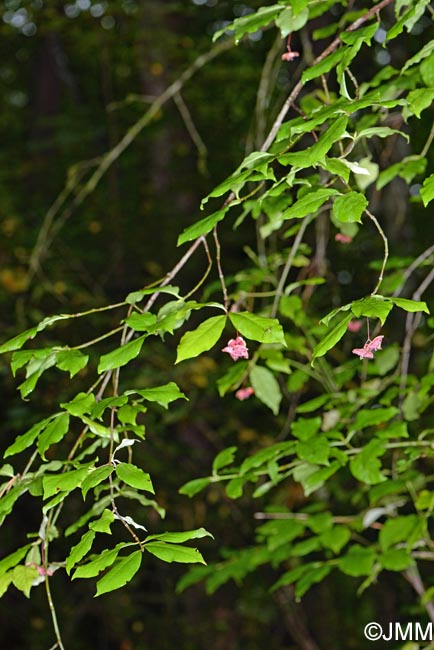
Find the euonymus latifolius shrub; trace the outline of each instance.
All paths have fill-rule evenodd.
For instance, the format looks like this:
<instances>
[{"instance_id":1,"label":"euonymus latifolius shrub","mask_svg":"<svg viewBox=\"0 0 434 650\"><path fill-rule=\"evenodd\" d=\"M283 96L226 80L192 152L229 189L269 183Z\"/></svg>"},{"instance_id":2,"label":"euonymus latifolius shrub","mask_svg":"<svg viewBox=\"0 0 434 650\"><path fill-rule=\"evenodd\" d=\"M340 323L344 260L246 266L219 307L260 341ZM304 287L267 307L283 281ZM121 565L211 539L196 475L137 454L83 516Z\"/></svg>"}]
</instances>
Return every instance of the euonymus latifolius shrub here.
<instances>
[{"instance_id":1,"label":"euonymus latifolius shrub","mask_svg":"<svg viewBox=\"0 0 434 650\"><path fill-rule=\"evenodd\" d=\"M28 596L33 586L45 583L59 648L63 647L49 582L57 570L75 578L96 580L96 596L124 586L138 572L145 551L166 562L199 563L179 583L180 590L203 579L210 593L230 578L238 580L267 562L282 573L272 590L293 584L297 598L334 570L356 578L360 590L373 583L383 570L401 572L428 605L431 593L419 576L418 563L433 558L429 524L433 507L431 465L433 429L429 414L434 373L429 334L423 334L424 355L418 358L419 375L410 374L414 334L423 317L425 329L433 326L424 296L433 278L434 245L410 259L389 255L388 225L383 206L398 183L405 186L408 213L426 208L434 196L434 175L426 171L434 132L423 119L434 99L434 46L431 9L427 0L377 3L281 0L235 20L213 36L220 41L209 57L201 57L152 106L150 115L102 160L94 175L75 197L76 208L149 120L212 56L264 29L277 31L260 79L255 119L257 145L201 203L208 215L195 221L179 236L180 259L160 282L129 294L123 302L81 313L50 316L2 345L0 351L8 355L23 399L30 401L40 376L69 372L71 393L60 397L49 415L10 442L3 455L0 515L5 528L22 499L31 499L41 524L28 532L28 540L0 562L0 593L13 585ZM217 565L206 566L200 551L186 543L211 534L203 528L167 534L150 511L164 517L147 468L136 464L137 449L153 444L144 434L149 410L177 407L187 397L172 380L162 385L137 386L125 368L144 356L148 344L166 346L172 335L179 336L174 365L204 354L213 354L222 370L214 391L247 409L254 400L273 413L273 442L243 457L234 445L223 449L203 478L193 477L180 491L192 497L211 484L221 483L229 499L239 499L246 490L259 504L256 545L236 551ZM73 347L54 342L61 321L91 318L108 314L110 329ZM247 246L238 272L225 276L225 235L234 228L256 233L257 250ZM340 272L327 251L336 259L363 257L365 295L353 296L347 282L344 301ZM204 254L208 265L193 287L182 292L176 285L177 274L188 265L202 270ZM304 495L299 505L288 508L284 491L299 484ZM141 520L132 519L128 506L130 499L143 505ZM422 34L418 52L409 48L411 30ZM360 65L369 51L377 57L371 67ZM69 549L65 556L58 555L59 536ZM284 84L287 96L276 108Z\"/></svg>"}]
</instances>

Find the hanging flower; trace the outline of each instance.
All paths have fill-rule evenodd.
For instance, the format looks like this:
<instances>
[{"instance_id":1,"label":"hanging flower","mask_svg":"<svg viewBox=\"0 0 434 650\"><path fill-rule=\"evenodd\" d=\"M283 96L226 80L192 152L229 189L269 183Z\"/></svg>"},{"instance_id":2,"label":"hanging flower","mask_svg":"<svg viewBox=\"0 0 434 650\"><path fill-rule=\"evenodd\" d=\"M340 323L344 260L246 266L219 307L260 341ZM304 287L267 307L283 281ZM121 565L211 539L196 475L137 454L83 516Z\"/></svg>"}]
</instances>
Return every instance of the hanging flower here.
<instances>
[{"instance_id":1,"label":"hanging flower","mask_svg":"<svg viewBox=\"0 0 434 650\"><path fill-rule=\"evenodd\" d=\"M248 359L248 349L245 340L240 336L238 336L234 339L230 339L226 347L222 349L222 351L228 353L231 357L233 361L235 361L241 358Z\"/></svg>"},{"instance_id":2,"label":"hanging flower","mask_svg":"<svg viewBox=\"0 0 434 650\"><path fill-rule=\"evenodd\" d=\"M347 328L350 332L355 333L357 332L361 329L362 325L362 321L360 320L351 320L348 324Z\"/></svg>"},{"instance_id":3,"label":"hanging flower","mask_svg":"<svg viewBox=\"0 0 434 650\"><path fill-rule=\"evenodd\" d=\"M383 348L381 347L384 336L381 335L376 337L371 341L369 338L364 344L363 348L358 349L354 349L351 351L362 359L363 358L373 359L374 355L373 353Z\"/></svg>"},{"instance_id":4,"label":"hanging flower","mask_svg":"<svg viewBox=\"0 0 434 650\"><path fill-rule=\"evenodd\" d=\"M238 400L242 401L248 399L255 392L253 387L247 387L243 388L240 388L240 389L236 391L235 396Z\"/></svg>"},{"instance_id":5,"label":"hanging flower","mask_svg":"<svg viewBox=\"0 0 434 650\"><path fill-rule=\"evenodd\" d=\"M349 236L342 233L337 233L335 236L335 241L336 241L343 244L348 244L352 242L353 238Z\"/></svg>"}]
</instances>

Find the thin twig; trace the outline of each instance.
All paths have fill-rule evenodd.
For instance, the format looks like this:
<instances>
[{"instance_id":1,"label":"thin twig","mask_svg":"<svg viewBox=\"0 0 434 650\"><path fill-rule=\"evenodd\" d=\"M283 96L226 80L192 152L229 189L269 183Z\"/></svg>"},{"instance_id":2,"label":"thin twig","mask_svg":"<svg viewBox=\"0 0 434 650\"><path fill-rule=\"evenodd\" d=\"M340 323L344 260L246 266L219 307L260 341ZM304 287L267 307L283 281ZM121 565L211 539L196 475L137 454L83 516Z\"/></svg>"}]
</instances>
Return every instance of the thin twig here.
<instances>
[{"instance_id":1,"label":"thin twig","mask_svg":"<svg viewBox=\"0 0 434 650\"><path fill-rule=\"evenodd\" d=\"M383 280L385 268L386 266L389 254L388 241L386 236L380 224L374 215L367 209L365 209L366 214L367 214L376 227L380 235L383 240L384 246L384 255L382 265L376 286L370 295L372 296L376 295L379 288Z\"/></svg>"},{"instance_id":2,"label":"thin twig","mask_svg":"<svg viewBox=\"0 0 434 650\"><path fill-rule=\"evenodd\" d=\"M176 265L167 273L160 286L167 286L185 264L202 242L204 236L201 236L196 239ZM156 291L149 299L143 309L143 312L148 312L160 294L160 291Z\"/></svg>"},{"instance_id":3,"label":"thin twig","mask_svg":"<svg viewBox=\"0 0 434 650\"><path fill-rule=\"evenodd\" d=\"M54 630L57 642L57 646L61 650L65 650L62 640L59 627L55 608L51 593L49 582L49 577L47 574L45 577L45 585L48 603L52 620Z\"/></svg>"},{"instance_id":4,"label":"thin twig","mask_svg":"<svg viewBox=\"0 0 434 650\"><path fill-rule=\"evenodd\" d=\"M174 96L174 101L177 107L192 141L196 147L198 154L198 158L197 167L199 172L205 176L207 173L207 165L206 161L208 152L207 148L195 125L190 112L182 97L181 93L178 91Z\"/></svg>"},{"instance_id":5,"label":"thin twig","mask_svg":"<svg viewBox=\"0 0 434 650\"><path fill-rule=\"evenodd\" d=\"M411 349L411 343L414 333L417 328L421 318L421 313L408 312L406 319L406 333L402 349L401 362L400 396L400 405L402 406L405 394L406 383L408 372ZM434 267L428 274L413 294L412 299L418 302L424 292L434 280Z\"/></svg>"},{"instance_id":6,"label":"thin twig","mask_svg":"<svg viewBox=\"0 0 434 650\"><path fill-rule=\"evenodd\" d=\"M291 268L295 256L302 240L306 228L313 218L311 214L304 217L289 253L285 266L280 277L273 304L271 315L273 318L276 316L280 300L283 293L288 274Z\"/></svg>"},{"instance_id":7,"label":"thin twig","mask_svg":"<svg viewBox=\"0 0 434 650\"><path fill-rule=\"evenodd\" d=\"M396 297L401 294L406 282L412 274L430 255L434 254L434 245L432 245L419 255L406 270L403 275L402 284L394 291L393 296Z\"/></svg>"},{"instance_id":8,"label":"thin twig","mask_svg":"<svg viewBox=\"0 0 434 650\"><path fill-rule=\"evenodd\" d=\"M217 223L213 229L213 235L215 243L216 249L216 260L219 278L221 283L223 296L224 300L224 306L227 311L229 305L227 290L221 264L221 249L217 231Z\"/></svg>"},{"instance_id":9,"label":"thin twig","mask_svg":"<svg viewBox=\"0 0 434 650\"><path fill-rule=\"evenodd\" d=\"M417 566L408 569L403 572L404 576L422 600L426 593L426 591L419 572ZM430 601L424 603L425 608L431 621L434 623L434 604L431 599Z\"/></svg>"}]
</instances>

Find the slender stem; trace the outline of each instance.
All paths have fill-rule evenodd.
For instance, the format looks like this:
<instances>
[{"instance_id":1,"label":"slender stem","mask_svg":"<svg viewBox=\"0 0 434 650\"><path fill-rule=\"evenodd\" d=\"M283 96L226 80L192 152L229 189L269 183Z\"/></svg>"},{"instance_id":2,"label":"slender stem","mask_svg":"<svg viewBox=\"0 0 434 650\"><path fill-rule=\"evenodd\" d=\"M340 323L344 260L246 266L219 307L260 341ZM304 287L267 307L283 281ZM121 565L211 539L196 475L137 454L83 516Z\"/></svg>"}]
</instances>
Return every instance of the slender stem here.
<instances>
[{"instance_id":1,"label":"slender stem","mask_svg":"<svg viewBox=\"0 0 434 650\"><path fill-rule=\"evenodd\" d=\"M434 254L434 245L429 247L418 256L406 270L403 275L402 284L394 291L393 296L396 297L401 294L406 282L412 274L430 255Z\"/></svg>"},{"instance_id":2,"label":"slender stem","mask_svg":"<svg viewBox=\"0 0 434 650\"><path fill-rule=\"evenodd\" d=\"M291 268L294 259L306 229L312 219L312 215L308 215L303 220L291 248L284 268L280 277L271 313L272 318L276 316L280 300L283 293L288 274Z\"/></svg>"},{"instance_id":3,"label":"slender stem","mask_svg":"<svg viewBox=\"0 0 434 650\"><path fill-rule=\"evenodd\" d=\"M219 278L221 283L225 309L227 310L229 301L228 300L227 288L226 287L225 280L221 264L221 248L220 243L218 238L217 227L217 223L213 229L213 235L215 243L216 249L216 260Z\"/></svg>"},{"instance_id":4,"label":"slender stem","mask_svg":"<svg viewBox=\"0 0 434 650\"><path fill-rule=\"evenodd\" d=\"M45 577L45 585L48 603L52 620L54 630L57 642L57 647L61 650L65 650L62 640L59 627L55 608L54 603L52 598L48 574Z\"/></svg>"},{"instance_id":5,"label":"slender stem","mask_svg":"<svg viewBox=\"0 0 434 650\"><path fill-rule=\"evenodd\" d=\"M410 568L403 572L404 576L422 600L425 595L426 591L419 572L417 566ZM424 605L430 619L434 624L434 604L431 600L423 604Z\"/></svg>"},{"instance_id":6,"label":"slender stem","mask_svg":"<svg viewBox=\"0 0 434 650\"><path fill-rule=\"evenodd\" d=\"M374 215L367 209L365 209L366 214L367 214L376 227L383 241L384 245L384 255L382 265L378 279L377 283L374 289L371 293L371 297L372 296L376 295L381 284L383 280L385 268L386 266L389 254L388 240L380 224Z\"/></svg>"},{"instance_id":7,"label":"slender stem","mask_svg":"<svg viewBox=\"0 0 434 650\"><path fill-rule=\"evenodd\" d=\"M178 109L193 143L196 147L198 154L198 160L197 165L199 172L205 175L207 172L207 167L206 160L208 151L206 146L195 125L190 112L182 97L181 93L178 91L174 96L174 101Z\"/></svg>"},{"instance_id":8,"label":"slender stem","mask_svg":"<svg viewBox=\"0 0 434 650\"><path fill-rule=\"evenodd\" d=\"M421 158L425 157L431 145L434 138L434 122L431 128L431 129L426 142L420 154Z\"/></svg>"},{"instance_id":9,"label":"slender stem","mask_svg":"<svg viewBox=\"0 0 434 650\"><path fill-rule=\"evenodd\" d=\"M176 265L167 273L160 286L167 286L169 283L177 274L183 267L191 256L199 246L204 238L201 236L196 239ZM161 292L157 290L149 299L143 309L143 313L149 311L152 306L157 299Z\"/></svg>"},{"instance_id":10,"label":"slender stem","mask_svg":"<svg viewBox=\"0 0 434 650\"><path fill-rule=\"evenodd\" d=\"M100 336L79 345L75 346L69 349L77 350L85 348L93 345L117 333L123 329L123 325L118 327Z\"/></svg>"},{"instance_id":11,"label":"slender stem","mask_svg":"<svg viewBox=\"0 0 434 650\"><path fill-rule=\"evenodd\" d=\"M205 237L203 236L202 241L205 251L207 258L208 263L207 268L205 272L197 284L184 296L184 300L186 300L197 291L200 287L204 283L210 272L212 267L212 260L208 245Z\"/></svg>"}]
</instances>

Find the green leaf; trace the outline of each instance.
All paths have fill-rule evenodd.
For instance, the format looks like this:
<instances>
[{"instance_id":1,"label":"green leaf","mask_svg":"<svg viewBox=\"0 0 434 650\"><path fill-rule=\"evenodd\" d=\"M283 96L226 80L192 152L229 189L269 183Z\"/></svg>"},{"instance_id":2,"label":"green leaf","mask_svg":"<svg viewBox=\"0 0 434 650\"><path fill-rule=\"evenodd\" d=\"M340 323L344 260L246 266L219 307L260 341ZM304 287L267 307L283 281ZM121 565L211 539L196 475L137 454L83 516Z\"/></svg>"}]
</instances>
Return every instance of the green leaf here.
<instances>
[{"instance_id":1,"label":"green leaf","mask_svg":"<svg viewBox=\"0 0 434 650\"><path fill-rule=\"evenodd\" d=\"M126 298L125 302L128 304L135 304L141 301L144 296L156 293L163 293L179 297L179 288L174 286L167 285L165 286L155 287L141 290L129 293Z\"/></svg>"},{"instance_id":2,"label":"green leaf","mask_svg":"<svg viewBox=\"0 0 434 650\"><path fill-rule=\"evenodd\" d=\"M17 437L13 444L8 447L4 453L4 458L13 455L22 451L26 449L31 446L38 436L45 428L52 419L52 416L37 423L30 428L26 433L21 435Z\"/></svg>"},{"instance_id":3,"label":"green leaf","mask_svg":"<svg viewBox=\"0 0 434 650\"><path fill-rule=\"evenodd\" d=\"M407 542L410 551L413 544L424 534L425 526L424 522L416 515L412 515L400 516L392 519L388 519L380 530L379 541L382 552L386 551L396 544L403 542Z\"/></svg>"},{"instance_id":4,"label":"green leaf","mask_svg":"<svg viewBox=\"0 0 434 650\"><path fill-rule=\"evenodd\" d=\"M212 468L213 474L217 474L219 470L227 466L228 465L232 464L235 455L238 448L235 446L231 446L221 451L215 458L213 462Z\"/></svg>"},{"instance_id":5,"label":"green leaf","mask_svg":"<svg viewBox=\"0 0 434 650\"><path fill-rule=\"evenodd\" d=\"M66 570L69 576L72 569L90 550L92 546L95 536L95 532L92 530L88 530L82 537L78 543L73 547L72 547L68 557L66 559Z\"/></svg>"},{"instance_id":6,"label":"green leaf","mask_svg":"<svg viewBox=\"0 0 434 650\"><path fill-rule=\"evenodd\" d=\"M386 446L384 442L378 439L374 439L369 442L357 456L350 461L350 469L354 477L363 482L369 485L373 485L381 482L386 481L386 477L381 473L381 462L377 459L384 454L386 450Z\"/></svg>"},{"instance_id":7,"label":"green leaf","mask_svg":"<svg viewBox=\"0 0 434 650\"><path fill-rule=\"evenodd\" d=\"M302 78L303 84L322 75L328 72L339 63L342 59L348 47L344 46L328 55L327 57L318 63L306 69L302 74Z\"/></svg>"},{"instance_id":8,"label":"green leaf","mask_svg":"<svg viewBox=\"0 0 434 650\"><path fill-rule=\"evenodd\" d=\"M283 216L282 214L283 219L298 219L303 218L309 214L313 214L332 196L340 193L338 191L330 188L322 188L310 192L294 203L291 207L284 211Z\"/></svg>"},{"instance_id":9,"label":"green leaf","mask_svg":"<svg viewBox=\"0 0 434 650\"><path fill-rule=\"evenodd\" d=\"M246 361L238 360L236 364L231 365L226 373L221 377L217 381L218 391L221 398L228 392L228 390L239 383L245 374L248 367L248 362Z\"/></svg>"},{"instance_id":10,"label":"green leaf","mask_svg":"<svg viewBox=\"0 0 434 650\"><path fill-rule=\"evenodd\" d=\"M312 360L311 364L313 367L315 359L324 355L337 344L347 331L348 324L352 318L352 314L348 314L316 345L313 351Z\"/></svg>"},{"instance_id":11,"label":"green leaf","mask_svg":"<svg viewBox=\"0 0 434 650\"><path fill-rule=\"evenodd\" d=\"M409 552L404 549L391 549L382 554L379 558L381 565L384 569L393 571L397 571L401 572L413 565L414 561Z\"/></svg>"},{"instance_id":12,"label":"green leaf","mask_svg":"<svg viewBox=\"0 0 434 650\"><path fill-rule=\"evenodd\" d=\"M129 463L120 463L116 465L116 473L119 479L128 485L137 489L147 491L155 495L155 492L151 480L150 475L134 465Z\"/></svg>"},{"instance_id":13,"label":"green leaf","mask_svg":"<svg viewBox=\"0 0 434 650\"><path fill-rule=\"evenodd\" d=\"M307 22L309 15L309 9L303 8L296 11L296 6L294 2L294 7L290 6L283 10L277 18L275 22L277 27L279 28L283 39L289 34L300 30ZM308 4L305 2L301 4Z\"/></svg>"},{"instance_id":14,"label":"green leaf","mask_svg":"<svg viewBox=\"0 0 434 650\"><path fill-rule=\"evenodd\" d=\"M422 111L430 107L434 99L434 88L421 88L409 92L407 96L407 106L403 110L403 116L405 120L412 115L415 115L419 119Z\"/></svg>"},{"instance_id":15,"label":"green leaf","mask_svg":"<svg viewBox=\"0 0 434 650\"><path fill-rule=\"evenodd\" d=\"M409 142L409 136L401 131L387 127L369 127L362 130L356 134L356 141L365 138L370 138L374 136L384 138L389 137L394 134L399 135L403 137Z\"/></svg>"},{"instance_id":16,"label":"green leaf","mask_svg":"<svg viewBox=\"0 0 434 650\"><path fill-rule=\"evenodd\" d=\"M298 441L296 448L296 452L300 459L307 461L307 462L322 465L329 465L328 459L330 451L330 444L325 436L320 437L310 438L305 441Z\"/></svg>"},{"instance_id":17,"label":"green leaf","mask_svg":"<svg viewBox=\"0 0 434 650\"><path fill-rule=\"evenodd\" d=\"M9 572L2 575L0 575L0 598L5 594L8 588L12 581L13 576L12 572Z\"/></svg>"},{"instance_id":18,"label":"green leaf","mask_svg":"<svg viewBox=\"0 0 434 650\"><path fill-rule=\"evenodd\" d=\"M133 340L105 355L101 357L98 367L98 372L99 374L125 365L138 356L141 350L144 341L147 335L142 336Z\"/></svg>"},{"instance_id":19,"label":"green leaf","mask_svg":"<svg viewBox=\"0 0 434 650\"><path fill-rule=\"evenodd\" d=\"M146 539L146 543L153 541L158 541L174 543L183 543L190 540L208 537L214 538L205 528L199 528L194 530L179 532L173 532L150 535Z\"/></svg>"},{"instance_id":20,"label":"green leaf","mask_svg":"<svg viewBox=\"0 0 434 650\"><path fill-rule=\"evenodd\" d=\"M198 549L160 541L153 541L144 544L144 549L161 560L170 563L174 562L183 563L197 563L206 564Z\"/></svg>"},{"instance_id":21,"label":"green leaf","mask_svg":"<svg viewBox=\"0 0 434 650\"><path fill-rule=\"evenodd\" d=\"M51 445L60 442L69 430L69 422L70 418L68 413L61 413L54 417L45 428L45 430L39 435L38 444L38 450L42 458L45 458L45 453Z\"/></svg>"},{"instance_id":22,"label":"green leaf","mask_svg":"<svg viewBox=\"0 0 434 650\"><path fill-rule=\"evenodd\" d=\"M419 63L424 59L430 55L434 50L434 39L425 44L422 48L418 53L406 61L404 65L401 70L401 75L410 67Z\"/></svg>"},{"instance_id":23,"label":"green leaf","mask_svg":"<svg viewBox=\"0 0 434 650\"><path fill-rule=\"evenodd\" d=\"M141 562L143 557L142 552L139 550L132 553L128 556L124 558L118 558L112 569L97 582L97 587L96 596L99 596L105 593L113 591L123 586L131 580L140 568Z\"/></svg>"},{"instance_id":24,"label":"green leaf","mask_svg":"<svg viewBox=\"0 0 434 650\"><path fill-rule=\"evenodd\" d=\"M98 485L107 479L115 468L111 465L106 465L91 470L87 475L82 482L81 487L83 499L86 499L87 494L89 490Z\"/></svg>"},{"instance_id":25,"label":"green leaf","mask_svg":"<svg viewBox=\"0 0 434 650\"><path fill-rule=\"evenodd\" d=\"M177 349L177 355L176 364L187 359L196 357L212 348L218 341L224 329L226 321L226 316L221 315L206 319L197 329L185 333L180 342Z\"/></svg>"},{"instance_id":26,"label":"green leaf","mask_svg":"<svg viewBox=\"0 0 434 650\"><path fill-rule=\"evenodd\" d=\"M124 395L137 394L146 400L152 402L156 402L166 408L168 404L178 399L188 399L180 390L175 382L170 382L165 385L132 391L126 391Z\"/></svg>"},{"instance_id":27,"label":"green leaf","mask_svg":"<svg viewBox=\"0 0 434 650\"><path fill-rule=\"evenodd\" d=\"M88 466L82 468L65 472L61 474L57 474L53 476L47 476L43 477L43 492L44 490L43 498L47 499L60 492L68 493L80 486L88 471Z\"/></svg>"},{"instance_id":28,"label":"green leaf","mask_svg":"<svg viewBox=\"0 0 434 650\"><path fill-rule=\"evenodd\" d=\"M69 372L71 378L86 366L90 356L82 354L79 350L65 349L56 353L56 366L61 370Z\"/></svg>"},{"instance_id":29,"label":"green leaf","mask_svg":"<svg viewBox=\"0 0 434 650\"><path fill-rule=\"evenodd\" d=\"M426 207L434 198L434 174L432 174L424 180L423 185L420 192L424 206Z\"/></svg>"},{"instance_id":30,"label":"green leaf","mask_svg":"<svg viewBox=\"0 0 434 650\"><path fill-rule=\"evenodd\" d=\"M38 578L38 571L36 567L30 566L23 566L19 565L14 568L12 572L12 582L16 588L24 594L28 598L30 594L31 587L33 586L33 582Z\"/></svg>"},{"instance_id":31,"label":"green leaf","mask_svg":"<svg viewBox=\"0 0 434 650\"><path fill-rule=\"evenodd\" d=\"M397 306L408 312L417 312L421 311L429 314L430 312L427 306L426 302L420 301L416 301L402 298L398 298L392 297L391 301Z\"/></svg>"},{"instance_id":32,"label":"green leaf","mask_svg":"<svg viewBox=\"0 0 434 650\"><path fill-rule=\"evenodd\" d=\"M301 598L308 590L312 585L323 581L326 576L332 571L333 567L329 565L325 564L311 569L308 569L298 581L297 581L294 593L295 593L296 598Z\"/></svg>"},{"instance_id":33,"label":"green leaf","mask_svg":"<svg viewBox=\"0 0 434 650\"><path fill-rule=\"evenodd\" d=\"M361 409L357 414L356 419L352 428L355 430L359 430L370 426L390 421L399 413L399 409L395 407L391 407L387 408Z\"/></svg>"},{"instance_id":34,"label":"green leaf","mask_svg":"<svg viewBox=\"0 0 434 650\"><path fill-rule=\"evenodd\" d=\"M335 553L339 553L346 544L350 540L351 536L350 530L344 526L337 525L323 532L320 536L320 541L323 546L330 549Z\"/></svg>"},{"instance_id":35,"label":"green leaf","mask_svg":"<svg viewBox=\"0 0 434 650\"><path fill-rule=\"evenodd\" d=\"M373 548L366 548L359 545L354 545L349 549L348 553L339 560L339 567L341 571L347 575L355 577L370 575L377 556Z\"/></svg>"},{"instance_id":36,"label":"green leaf","mask_svg":"<svg viewBox=\"0 0 434 650\"><path fill-rule=\"evenodd\" d=\"M261 343L280 343L286 347L283 330L278 320L273 318L265 318L249 312L231 312L229 315L231 322L241 335L249 339L257 341Z\"/></svg>"},{"instance_id":37,"label":"green leaf","mask_svg":"<svg viewBox=\"0 0 434 650\"><path fill-rule=\"evenodd\" d=\"M110 528L115 519L114 513L110 509L105 509L101 516L99 520L93 521L89 524L89 529L95 532L99 532L104 533L111 534Z\"/></svg>"},{"instance_id":38,"label":"green leaf","mask_svg":"<svg viewBox=\"0 0 434 650\"><path fill-rule=\"evenodd\" d=\"M129 544L121 543L112 549L106 549L96 556L89 562L77 568L74 572L72 579L81 578L89 578L97 576L101 571L112 565L121 549L125 548Z\"/></svg>"},{"instance_id":39,"label":"green leaf","mask_svg":"<svg viewBox=\"0 0 434 650\"><path fill-rule=\"evenodd\" d=\"M129 317L125 319L125 323L131 328L136 331L140 331L153 332L157 321L157 317L155 314L147 313L143 313L133 312Z\"/></svg>"},{"instance_id":40,"label":"green leaf","mask_svg":"<svg viewBox=\"0 0 434 650\"><path fill-rule=\"evenodd\" d=\"M210 215L196 222L184 230L182 234L178 238L177 246L179 246L186 242L194 240L209 233L214 227L214 226L224 218L229 208L227 207L213 213ZM229 185L226 191L230 189L232 185Z\"/></svg>"},{"instance_id":41,"label":"green leaf","mask_svg":"<svg viewBox=\"0 0 434 650\"><path fill-rule=\"evenodd\" d=\"M368 203L367 199L360 193L353 191L340 196L335 199L333 206L333 214L338 220L344 223L361 222L361 216Z\"/></svg>"},{"instance_id":42,"label":"green leaf","mask_svg":"<svg viewBox=\"0 0 434 650\"><path fill-rule=\"evenodd\" d=\"M87 413L91 412L95 405L95 397L92 393L88 394L86 393L80 392L69 402L61 404L61 407L68 411L72 415L79 417Z\"/></svg>"},{"instance_id":43,"label":"green leaf","mask_svg":"<svg viewBox=\"0 0 434 650\"><path fill-rule=\"evenodd\" d=\"M348 117L342 116L335 120L325 131L321 136L318 142L303 151L285 154L279 157L279 162L283 165L289 164L299 168L304 169L308 167L317 165L319 161L323 160L326 155L330 150L341 138L345 133L348 121ZM340 194L335 190L323 188L324 191L329 191L333 194ZM285 215L288 213L284 213L284 218L290 218ZM312 210L306 213L309 214Z\"/></svg>"},{"instance_id":44,"label":"green leaf","mask_svg":"<svg viewBox=\"0 0 434 650\"><path fill-rule=\"evenodd\" d=\"M358 318L362 316L377 318L380 320L382 325L384 325L385 321L393 306L392 300L379 295L374 295L352 302L351 309L354 315Z\"/></svg>"},{"instance_id":45,"label":"green leaf","mask_svg":"<svg viewBox=\"0 0 434 650\"><path fill-rule=\"evenodd\" d=\"M106 438L110 438L111 432L110 428L105 426L86 416L82 415L80 418L88 427L90 431L94 434L99 437Z\"/></svg>"},{"instance_id":46,"label":"green leaf","mask_svg":"<svg viewBox=\"0 0 434 650\"><path fill-rule=\"evenodd\" d=\"M216 32L213 36L213 42L222 36L227 30L233 30L236 44L245 34L254 32L270 23L279 15L283 8L281 5L275 4L268 7L262 7L255 12L236 19L231 24Z\"/></svg>"},{"instance_id":47,"label":"green leaf","mask_svg":"<svg viewBox=\"0 0 434 650\"><path fill-rule=\"evenodd\" d=\"M255 392L255 396L267 406L271 409L275 416L278 414L282 396L279 384L271 371L264 367L255 365L250 372L250 380Z\"/></svg>"},{"instance_id":48,"label":"green leaf","mask_svg":"<svg viewBox=\"0 0 434 650\"><path fill-rule=\"evenodd\" d=\"M0 576L5 574L9 569L17 565L26 555L29 550L32 546L32 544L26 544L25 546L21 547L12 553L0 560Z\"/></svg>"},{"instance_id":49,"label":"green leaf","mask_svg":"<svg viewBox=\"0 0 434 650\"><path fill-rule=\"evenodd\" d=\"M7 352L16 350L21 348L28 339L32 339L36 335L38 331L38 327L33 327L28 329L4 343L4 344L0 346L0 354Z\"/></svg>"},{"instance_id":50,"label":"green leaf","mask_svg":"<svg viewBox=\"0 0 434 650\"><path fill-rule=\"evenodd\" d=\"M194 479L186 483L179 489L179 493L187 496L192 497L201 491L205 488L210 484L210 478L200 478L198 479Z\"/></svg>"}]
</instances>

